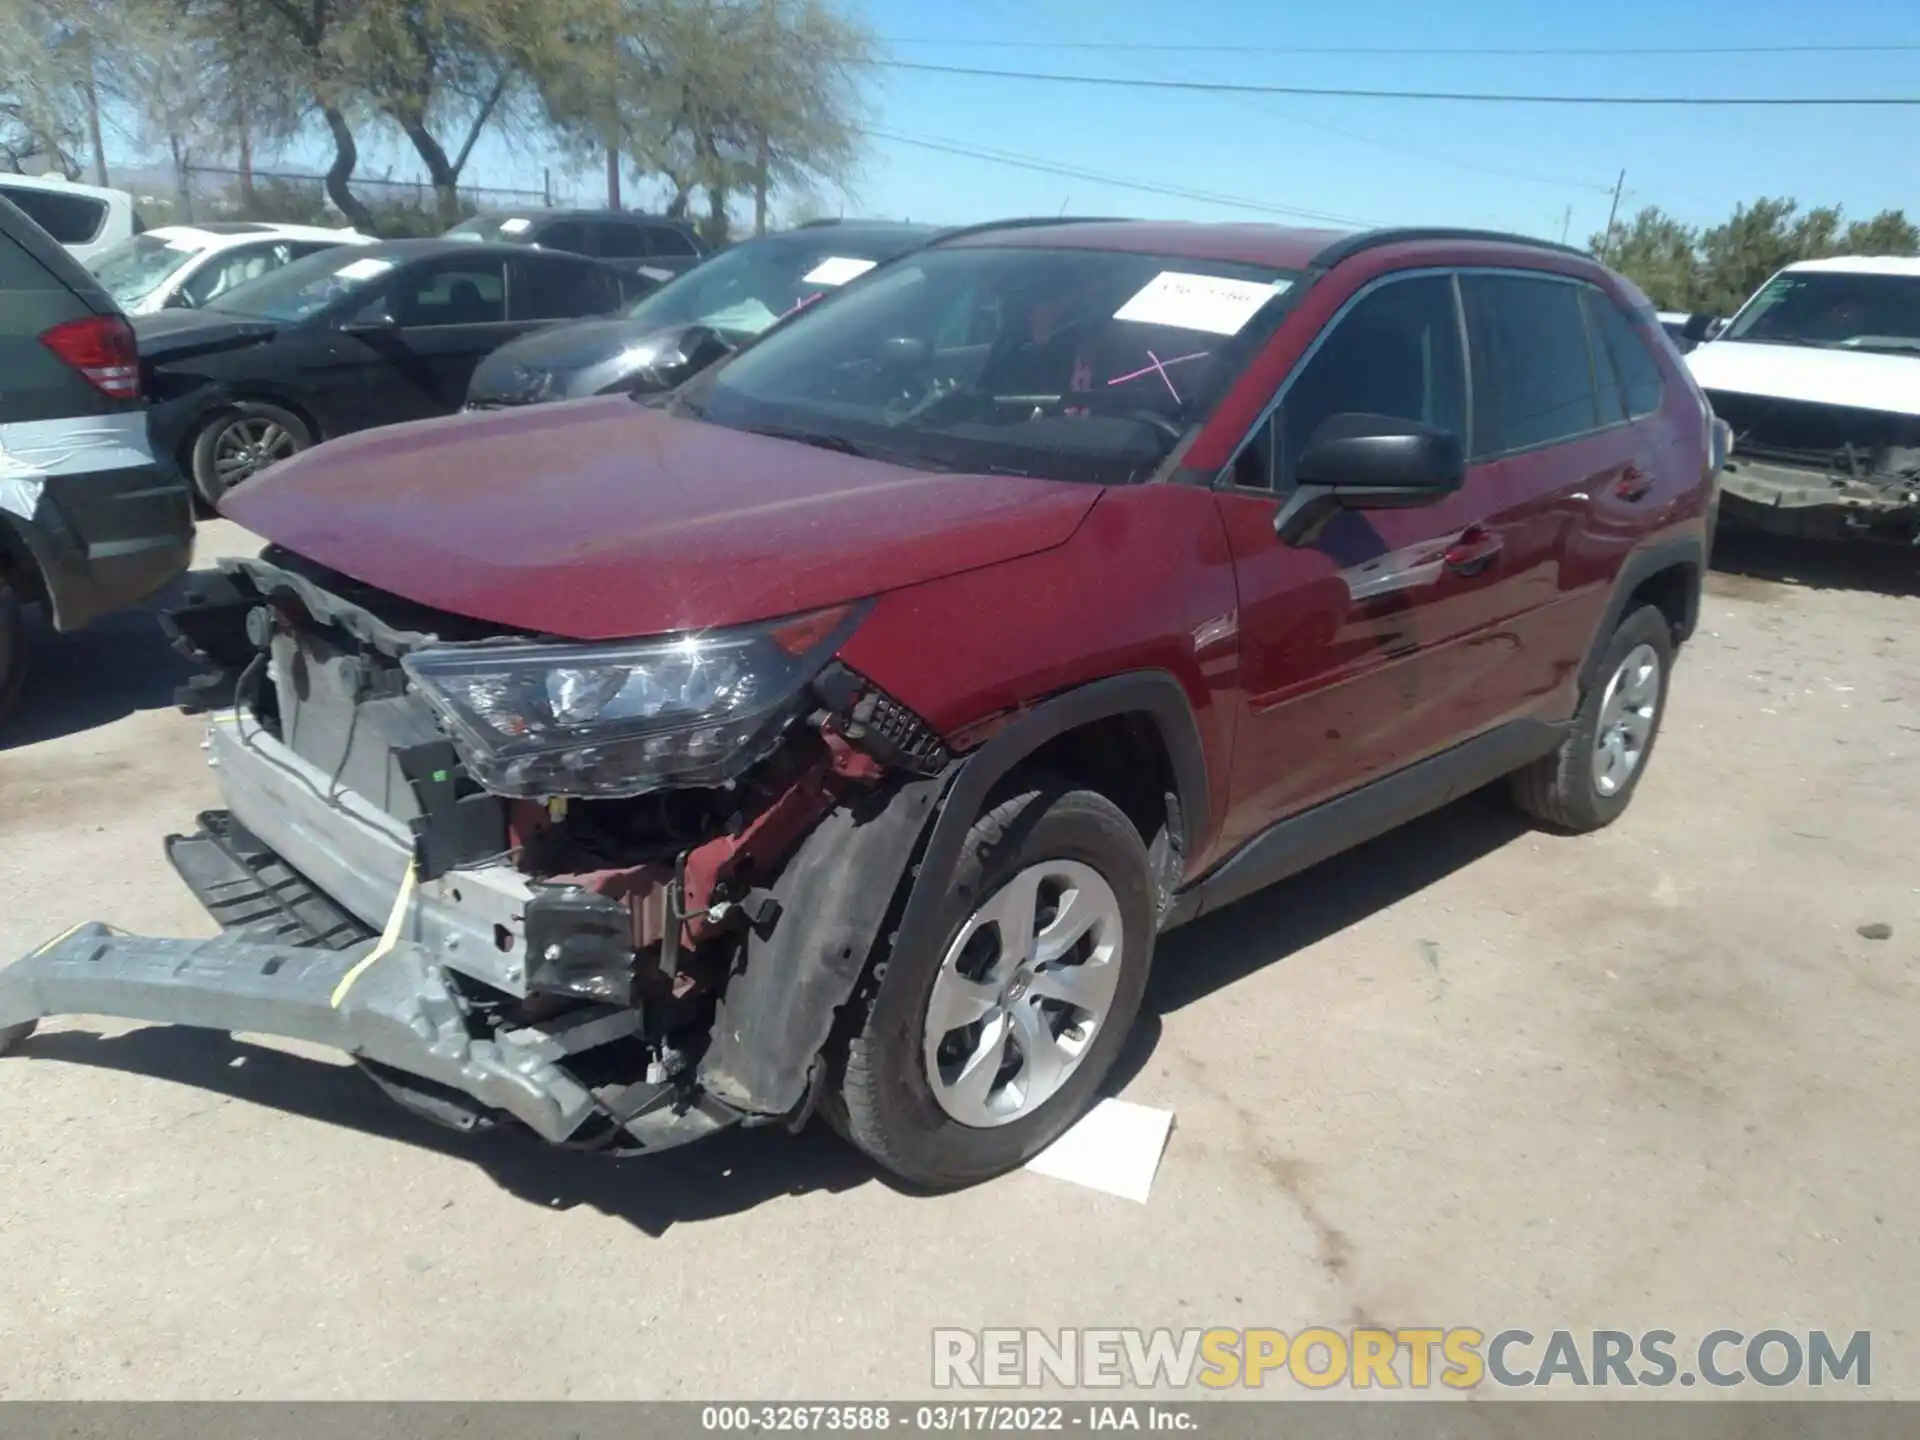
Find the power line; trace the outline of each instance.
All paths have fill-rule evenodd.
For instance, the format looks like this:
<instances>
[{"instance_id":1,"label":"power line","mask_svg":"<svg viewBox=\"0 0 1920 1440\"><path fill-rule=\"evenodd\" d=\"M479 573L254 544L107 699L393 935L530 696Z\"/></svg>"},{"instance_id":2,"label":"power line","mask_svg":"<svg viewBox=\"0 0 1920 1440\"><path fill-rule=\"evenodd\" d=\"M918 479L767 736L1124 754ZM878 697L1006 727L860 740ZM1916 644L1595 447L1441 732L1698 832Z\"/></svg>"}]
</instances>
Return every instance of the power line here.
<instances>
[{"instance_id":1,"label":"power line","mask_svg":"<svg viewBox=\"0 0 1920 1440\"><path fill-rule=\"evenodd\" d=\"M1254 113L1362 144L1389 153L1397 153L1464 171L1477 172L1528 183L1598 194L1609 194L1609 186L1557 176L1548 177L1489 162L1470 160L1366 133L1276 106L1270 96L1228 95L1226 99ZM1044 7L1035 6L1010 14L999 0L987 0L988 4L1021 27L1040 26L1071 44L1081 43L1074 37L1088 33L1096 35L1112 32L1088 31L1082 24L1071 28L1051 18ZM1122 61L1140 75L1153 76L1129 56ZM1181 67L1174 72L1179 78L1193 79L1194 71ZM1161 56L1163 62L1175 57Z\"/></svg>"},{"instance_id":2,"label":"power line","mask_svg":"<svg viewBox=\"0 0 1920 1440\"><path fill-rule=\"evenodd\" d=\"M1920 51L1920 43L1654 47L1518 47L1324 46L1275 44L1051 41L906 37L882 41L888 45L975 48L1004 48L1120 52L1392 56L1530 57L1615 57L1896 53Z\"/></svg>"},{"instance_id":3,"label":"power line","mask_svg":"<svg viewBox=\"0 0 1920 1440\"><path fill-rule=\"evenodd\" d=\"M1172 198L1185 199L1294 219L1363 227L1375 226L1383 222L1328 212L1273 204L1244 197L1174 186L1160 185L1102 172L1021 155L881 129L873 129L868 133L900 144L976 160L983 160L1016 168Z\"/></svg>"},{"instance_id":4,"label":"power line","mask_svg":"<svg viewBox=\"0 0 1920 1440\"><path fill-rule=\"evenodd\" d=\"M875 61L880 67L914 72L1078 85L1208 93L1552 105L1720 107L1920 107L1920 96L1740 97L1579 95L1530 94L1311 87L1060 74L896 61Z\"/></svg>"}]
</instances>

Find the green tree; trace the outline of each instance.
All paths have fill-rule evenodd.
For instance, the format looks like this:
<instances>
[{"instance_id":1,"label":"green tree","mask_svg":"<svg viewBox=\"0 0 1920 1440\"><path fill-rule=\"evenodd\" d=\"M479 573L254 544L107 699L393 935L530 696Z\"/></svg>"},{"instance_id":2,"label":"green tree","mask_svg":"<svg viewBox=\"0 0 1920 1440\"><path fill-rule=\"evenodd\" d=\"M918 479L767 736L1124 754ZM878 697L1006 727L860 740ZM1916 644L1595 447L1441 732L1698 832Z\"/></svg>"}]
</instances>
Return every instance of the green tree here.
<instances>
[{"instance_id":1,"label":"green tree","mask_svg":"<svg viewBox=\"0 0 1920 1440\"><path fill-rule=\"evenodd\" d=\"M552 124L578 153L625 155L641 172L662 180L669 213L684 215L704 199L703 229L711 243L726 239L734 197L753 194L758 227L771 195L842 183L850 175L862 142L860 82L874 52L872 34L823 0L575 0L573 48L582 63L542 80L542 92ZM595 2L606 6L597 16L584 7Z\"/></svg>"},{"instance_id":2,"label":"green tree","mask_svg":"<svg viewBox=\"0 0 1920 1440\"><path fill-rule=\"evenodd\" d=\"M1809 257L1807 246L1829 243L1839 218L1837 211L1815 211L1796 219L1799 203L1789 198L1761 198L1749 206L1740 204L1726 223L1704 230L1700 236L1701 282L1695 305L1717 313L1730 314L1768 278L1786 264Z\"/></svg>"},{"instance_id":3,"label":"green tree","mask_svg":"<svg viewBox=\"0 0 1920 1440\"><path fill-rule=\"evenodd\" d=\"M1589 241L1593 254L1634 281L1662 309L1683 309L1691 307L1698 282L1697 236L1693 229L1651 205L1640 210L1625 226L1616 228L1611 238L1598 234Z\"/></svg>"},{"instance_id":4,"label":"green tree","mask_svg":"<svg viewBox=\"0 0 1920 1440\"><path fill-rule=\"evenodd\" d=\"M1866 221L1855 221L1846 228L1843 245L1844 254L1909 256L1920 254L1920 228L1907 218L1903 210L1885 210Z\"/></svg>"}]
</instances>

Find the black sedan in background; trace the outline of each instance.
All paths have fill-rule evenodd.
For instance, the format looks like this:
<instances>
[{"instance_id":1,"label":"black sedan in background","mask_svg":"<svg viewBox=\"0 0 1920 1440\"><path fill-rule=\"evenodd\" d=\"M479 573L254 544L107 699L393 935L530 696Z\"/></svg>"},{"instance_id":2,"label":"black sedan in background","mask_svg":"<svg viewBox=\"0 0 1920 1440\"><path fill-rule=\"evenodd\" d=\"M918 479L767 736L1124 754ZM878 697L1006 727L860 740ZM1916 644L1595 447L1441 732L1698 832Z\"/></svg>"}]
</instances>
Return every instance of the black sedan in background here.
<instances>
[{"instance_id":1,"label":"black sedan in background","mask_svg":"<svg viewBox=\"0 0 1920 1440\"><path fill-rule=\"evenodd\" d=\"M556 209L476 216L447 230L445 237L468 242L485 241L533 246L585 255L637 273L659 284L700 264L705 252L693 227L688 221L617 210Z\"/></svg>"},{"instance_id":2,"label":"black sedan in background","mask_svg":"<svg viewBox=\"0 0 1920 1440\"><path fill-rule=\"evenodd\" d=\"M932 227L889 222L835 222L742 241L629 306L619 317L548 328L501 347L475 370L467 399L470 408L488 409L614 393L641 393L671 388L752 338L786 314L815 301L887 259L926 244L942 232Z\"/></svg>"},{"instance_id":3,"label":"black sedan in background","mask_svg":"<svg viewBox=\"0 0 1920 1440\"><path fill-rule=\"evenodd\" d=\"M545 323L615 312L650 287L649 282L581 256L510 246L439 239L336 248L293 262L195 309L167 311L135 319L156 454L181 466L207 505L266 466L326 438L381 425L459 411L470 377L483 355Z\"/></svg>"}]
</instances>

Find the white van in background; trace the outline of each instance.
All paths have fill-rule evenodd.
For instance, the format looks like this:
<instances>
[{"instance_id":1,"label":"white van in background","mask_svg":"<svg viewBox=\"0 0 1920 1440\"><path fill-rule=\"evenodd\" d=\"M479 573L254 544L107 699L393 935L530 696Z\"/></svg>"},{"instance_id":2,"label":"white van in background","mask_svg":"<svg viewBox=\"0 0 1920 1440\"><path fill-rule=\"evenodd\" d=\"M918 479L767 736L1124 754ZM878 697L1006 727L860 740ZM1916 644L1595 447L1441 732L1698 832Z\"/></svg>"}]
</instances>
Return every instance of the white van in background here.
<instances>
[{"instance_id":1,"label":"white van in background","mask_svg":"<svg viewBox=\"0 0 1920 1440\"><path fill-rule=\"evenodd\" d=\"M126 191L80 184L55 175L0 174L0 195L8 199L83 264L109 248L130 238L141 228L135 216L132 198Z\"/></svg>"}]
</instances>

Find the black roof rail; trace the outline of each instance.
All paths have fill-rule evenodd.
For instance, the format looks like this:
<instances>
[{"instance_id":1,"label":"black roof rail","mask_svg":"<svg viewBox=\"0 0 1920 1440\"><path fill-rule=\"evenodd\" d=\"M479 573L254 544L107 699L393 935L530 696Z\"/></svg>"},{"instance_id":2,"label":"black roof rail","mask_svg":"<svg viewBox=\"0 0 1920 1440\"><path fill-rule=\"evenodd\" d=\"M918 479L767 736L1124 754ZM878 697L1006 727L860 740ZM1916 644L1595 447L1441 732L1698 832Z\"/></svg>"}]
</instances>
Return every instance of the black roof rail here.
<instances>
[{"instance_id":1,"label":"black roof rail","mask_svg":"<svg viewBox=\"0 0 1920 1440\"><path fill-rule=\"evenodd\" d=\"M1573 246L1512 233L1470 228L1431 227L1400 227L1378 229L1345 236L1325 248L1314 257L1313 265L1320 270L1329 269L1361 252L1385 245L1424 241L1465 241L1508 244L1573 256L1599 264L1592 255Z\"/></svg>"},{"instance_id":2,"label":"black roof rail","mask_svg":"<svg viewBox=\"0 0 1920 1440\"><path fill-rule=\"evenodd\" d=\"M940 233L937 243L944 243L956 239L995 231L1045 227L1049 226L1103 223L1125 223L1130 217L1108 216L1030 216L1008 218L947 229Z\"/></svg>"},{"instance_id":3,"label":"black roof rail","mask_svg":"<svg viewBox=\"0 0 1920 1440\"><path fill-rule=\"evenodd\" d=\"M843 217L821 217L804 221L798 225L791 228L798 230L807 230L840 225Z\"/></svg>"}]
</instances>

